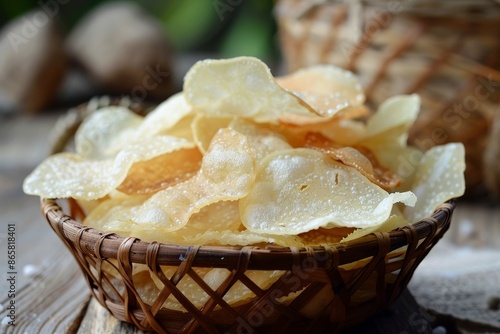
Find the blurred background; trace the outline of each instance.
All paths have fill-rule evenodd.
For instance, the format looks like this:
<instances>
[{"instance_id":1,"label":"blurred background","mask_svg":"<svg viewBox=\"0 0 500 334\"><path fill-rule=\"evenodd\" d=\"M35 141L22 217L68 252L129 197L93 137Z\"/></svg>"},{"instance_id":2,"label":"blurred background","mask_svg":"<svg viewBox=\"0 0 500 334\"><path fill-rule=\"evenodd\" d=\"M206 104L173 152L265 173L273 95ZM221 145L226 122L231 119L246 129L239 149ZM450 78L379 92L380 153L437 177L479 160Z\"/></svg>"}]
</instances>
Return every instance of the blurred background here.
<instances>
[{"instance_id":1,"label":"blurred background","mask_svg":"<svg viewBox=\"0 0 500 334\"><path fill-rule=\"evenodd\" d=\"M144 1L62 0L44 0L36 2L29 0L3 1L0 5L0 24L2 28L0 46L0 114L10 114L17 110L32 112L83 102L96 95L108 94L120 96L128 95L137 100L162 101L174 91L181 90L182 78L187 69L198 59L212 57L223 58L245 55L257 56L270 64L276 64L279 56L276 40L276 24L272 14L273 2L265 0L249 1L160 1L148 0Z\"/></svg>"},{"instance_id":2,"label":"blurred background","mask_svg":"<svg viewBox=\"0 0 500 334\"><path fill-rule=\"evenodd\" d=\"M419 303L444 319L472 332L499 332L500 278L500 130L500 2L496 0L360 0L356 1L260 0L154 0L132 1L76 0L1 0L0 5L0 208L2 220L16 222L25 227L21 243L28 245L39 242L42 249L52 249L51 239L59 245L37 212L37 199L25 197L20 188L21 181L49 152L50 136L58 118L73 107L101 96L99 103L109 101L105 96L127 99L133 102L154 105L182 89L182 77L197 60L208 58L225 58L243 55L257 57L265 61L276 76L317 63L330 63L353 71L360 79L366 93L368 106L373 110L386 98L399 94L418 93L422 101L422 111L409 136L410 143L423 150L449 142L460 141L465 144L467 165L466 175L467 191L455 214L455 222L446 237L429 256L416 274L410 286ZM40 233L48 233L47 240L40 244ZM20 261L30 261L28 253Z\"/></svg>"}]
</instances>

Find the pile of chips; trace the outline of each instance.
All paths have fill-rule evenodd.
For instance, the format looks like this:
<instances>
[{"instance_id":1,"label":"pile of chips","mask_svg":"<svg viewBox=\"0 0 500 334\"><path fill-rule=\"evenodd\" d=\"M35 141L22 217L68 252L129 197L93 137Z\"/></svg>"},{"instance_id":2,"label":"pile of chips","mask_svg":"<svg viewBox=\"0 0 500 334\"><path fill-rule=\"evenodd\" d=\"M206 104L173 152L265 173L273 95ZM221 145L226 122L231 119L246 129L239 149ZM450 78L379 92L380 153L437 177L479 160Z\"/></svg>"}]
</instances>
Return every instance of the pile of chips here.
<instances>
[{"instance_id":1,"label":"pile of chips","mask_svg":"<svg viewBox=\"0 0 500 334\"><path fill-rule=\"evenodd\" d=\"M271 243L287 246L320 244L358 237L368 232L411 223L430 215L437 205L463 193L464 149L459 143L434 148L424 154L406 145L407 133L419 110L418 95L398 96L385 102L375 114L368 116L359 82L351 73L332 66L315 66L275 80L264 63L254 58L242 57L226 60L209 60L197 62L186 75L183 91L165 101L144 118L123 107L108 107L95 112L83 122L75 137L76 152L57 154L46 159L24 182L25 192L43 197L76 199L87 212L86 225L144 239L187 245L241 245Z\"/></svg>"},{"instance_id":2,"label":"pile of chips","mask_svg":"<svg viewBox=\"0 0 500 334\"><path fill-rule=\"evenodd\" d=\"M75 153L60 153L47 158L26 179L23 186L26 193L48 198L71 198L76 200L86 214L84 225L123 236L134 236L143 240L184 245L248 245L315 246L355 239L375 231L388 231L417 221L431 214L437 205L464 193L464 150L461 144L452 143L422 152L407 145L407 134L421 108L417 95L395 96L384 103L372 115L364 105L364 95L357 79L352 73L332 66L322 65L304 69L284 77L274 78L266 65L256 58L240 57L226 60L207 60L196 63L186 74L183 91L169 98L143 118L123 107L105 107L91 114L78 129L75 138ZM273 283L279 275L272 271L259 278L262 289ZM220 281L226 273L208 271L202 275ZM239 296L253 293L241 289ZM236 298L228 293L226 298Z\"/></svg>"}]
</instances>

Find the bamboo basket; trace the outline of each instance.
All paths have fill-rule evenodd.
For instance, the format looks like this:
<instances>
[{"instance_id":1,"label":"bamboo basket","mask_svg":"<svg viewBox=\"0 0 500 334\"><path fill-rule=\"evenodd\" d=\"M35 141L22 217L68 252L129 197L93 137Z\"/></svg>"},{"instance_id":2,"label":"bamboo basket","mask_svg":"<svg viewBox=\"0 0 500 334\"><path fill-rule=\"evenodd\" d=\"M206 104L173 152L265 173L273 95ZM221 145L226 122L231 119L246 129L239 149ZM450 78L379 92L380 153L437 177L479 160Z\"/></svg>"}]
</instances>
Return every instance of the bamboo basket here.
<instances>
[{"instance_id":1,"label":"bamboo basket","mask_svg":"<svg viewBox=\"0 0 500 334\"><path fill-rule=\"evenodd\" d=\"M328 247L296 248L272 246L262 247L184 246L154 242L150 243L131 237L124 237L111 233L105 233L82 225L83 213L74 200L68 200L68 215L55 199L41 199L41 209L49 224L74 256L84 275L93 296L117 319L134 324L141 329L164 333L247 333L251 332L302 333L336 332L354 325L387 308L404 290L417 266L448 229L455 204L454 199L439 206L431 216L412 225L386 233L374 233L350 242L332 244ZM87 106L72 110L58 122L54 132L53 154L66 148L81 121L91 111ZM165 285L152 303L147 304L133 278L138 264L146 265L149 272ZM185 276L189 278L210 296L202 307L196 307L177 286ZM231 273L218 288L210 288L195 271L200 268L226 268ZM255 294L253 298L237 305L230 305L222 298L234 284L243 284ZM266 289L262 289L249 278L248 271L279 270L283 272L279 279ZM169 296L174 296L186 311L167 309L163 305ZM176 270L171 278L167 278L163 270L164 266L174 266ZM139 112L143 110L129 106Z\"/></svg>"},{"instance_id":2,"label":"bamboo basket","mask_svg":"<svg viewBox=\"0 0 500 334\"><path fill-rule=\"evenodd\" d=\"M493 115L500 113L500 2L492 0L456 1L419 0L411 1L365 0L350 1L334 0L309 1L305 0L280 0L277 5L275 13L278 23L282 53L288 70L292 71L302 67L323 63L330 63L353 71L360 79L367 97L368 106L377 106L389 97L400 94L418 93L422 100L422 111L410 133L409 140L411 144L425 150L433 146L453 142L463 142L466 148L466 171L467 193L472 194L485 187L500 194L500 168L497 161L493 162L487 156L500 155L497 143L500 139L492 130L494 122L500 122Z\"/></svg>"}]
</instances>

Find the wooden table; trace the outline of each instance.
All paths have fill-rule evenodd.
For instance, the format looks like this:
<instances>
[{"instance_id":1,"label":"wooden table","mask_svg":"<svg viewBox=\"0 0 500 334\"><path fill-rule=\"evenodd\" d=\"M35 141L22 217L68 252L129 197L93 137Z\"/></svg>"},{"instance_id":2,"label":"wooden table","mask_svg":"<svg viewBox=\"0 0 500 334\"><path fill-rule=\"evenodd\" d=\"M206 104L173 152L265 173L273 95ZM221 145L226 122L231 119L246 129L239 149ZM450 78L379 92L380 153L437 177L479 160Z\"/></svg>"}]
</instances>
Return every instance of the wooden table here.
<instances>
[{"instance_id":1,"label":"wooden table","mask_svg":"<svg viewBox=\"0 0 500 334\"><path fill-rule=\"evenodd\" d=\"M0 266L1 270L0 293L0 320L6 317L10 300L15 300L16 314L15 326L1 326L0 333L141 333L133 327L115 320L92 298L75 261L47 224L39 211L39 198L24 195L21 189L22 180L47 153L48 141L47 136L59 114L50 113L37 116L24 116L0 121L0 249ZM442 305L433 305L426 296L427 291L422 291L417 286L410 290L421 305L417 304L410 293L406 292L388 312L370 319L359 327L353 329L348 333L432 333L432 327L445 326L449 331L461 329L476 333L500 332L500 327L486 326L481 318L461 319L443 309ZM500 253L500 208L491 203L461 203L456 211L451 229L440 243L448 247L446 252L432 252L434 262L443 258L443 269L449 252L460 258L460 250L467 246L469 250L468 256L487 250ZM16 258L14 268L7 267L7 250L9 226L15 233ZM15 298L7 297L10 286L8 279L13 276L15 283ZM424 270L421 276L418 270L414 279L426 283L430 276Z\"/></svg>"}]
</instances>

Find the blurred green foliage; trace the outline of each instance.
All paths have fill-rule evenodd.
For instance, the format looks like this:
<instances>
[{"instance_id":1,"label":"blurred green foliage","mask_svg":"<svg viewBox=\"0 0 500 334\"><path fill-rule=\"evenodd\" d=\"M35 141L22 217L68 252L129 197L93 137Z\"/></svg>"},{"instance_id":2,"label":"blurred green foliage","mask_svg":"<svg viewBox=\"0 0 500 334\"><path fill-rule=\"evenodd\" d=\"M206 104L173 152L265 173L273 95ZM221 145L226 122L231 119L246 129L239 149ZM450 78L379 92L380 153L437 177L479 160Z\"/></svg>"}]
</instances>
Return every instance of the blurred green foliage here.
<instances>
[{"instance_id":1,"label":"blurred green foliage","mask_svg":"<svg viewBox=\"0 0 500 334\"><path fill-rule=\"evenodd\" d=\"M278 53L275 41L276 25L272 16L273 1L268 0L144 0L133 1L158 19L162 24L172 44L176 50L184 52L204 52L217 54L223 57L230 57L242 55L251 55L267 60L274 60ZM98 5L106 2L102 0L0 0L0 24L4 24L25 12L39 8L43 10L45 6L57 9L57 15L67 33L90 11Z\"/></svg>"},{"instance_id":2,"label":"blurred green foliage","mask_svg":"<svg viewBox=\"0 0 500 334\"><path fill-rule=\"evenodd\" d=\"M162 11L160 18L171 41L178 49L185 50L195 48L204 42L205 40L213 38L213 36L220 28L220 23L210 1L197 1L196 5L193 1L179 1L175 0L168 3Z\"/></svg>"},{"instance_id":3,"label":"blurred green foliage","mask_svg":"<svg viewBox=\"0 0 500 334\"><path fill-rule=\"evenodd\" d=\"M14 18L33 8L34 8L34 2L31 0L15 0L13 1L5 0L0 2L0 23L2 26L13 18Z\"/></svg>"}]
</instances>

